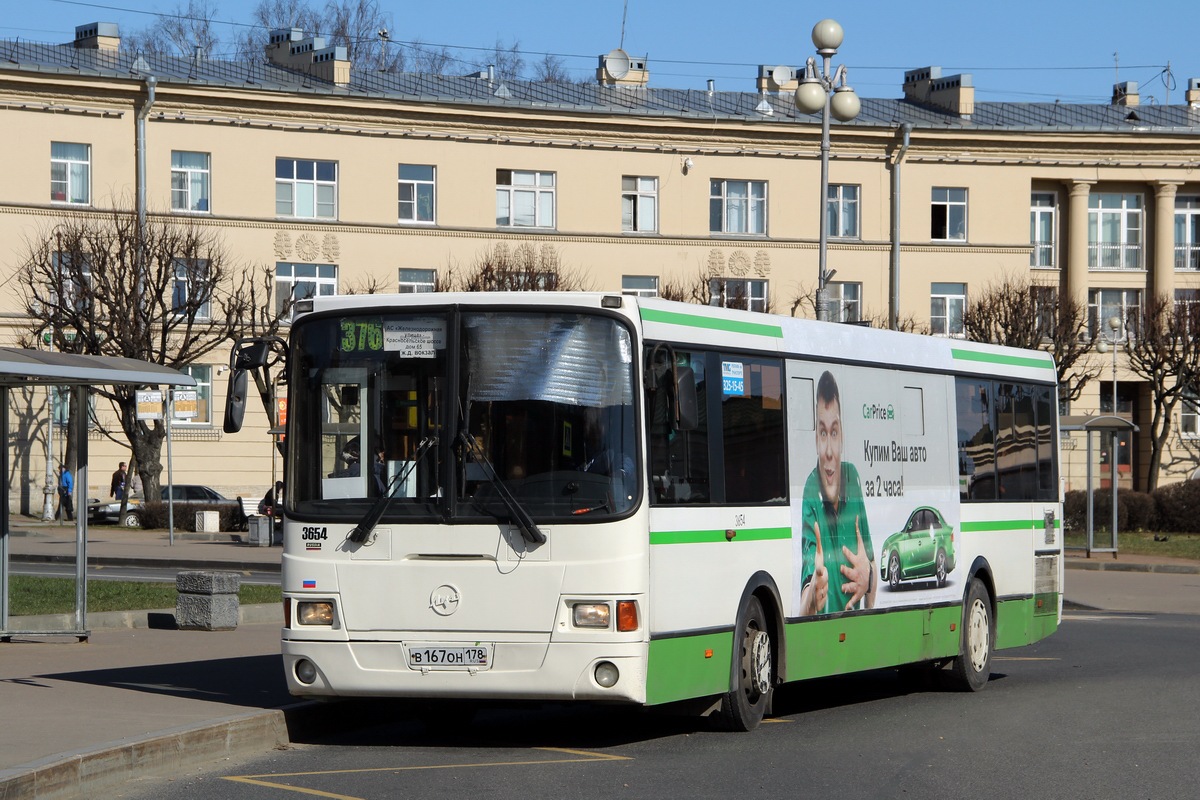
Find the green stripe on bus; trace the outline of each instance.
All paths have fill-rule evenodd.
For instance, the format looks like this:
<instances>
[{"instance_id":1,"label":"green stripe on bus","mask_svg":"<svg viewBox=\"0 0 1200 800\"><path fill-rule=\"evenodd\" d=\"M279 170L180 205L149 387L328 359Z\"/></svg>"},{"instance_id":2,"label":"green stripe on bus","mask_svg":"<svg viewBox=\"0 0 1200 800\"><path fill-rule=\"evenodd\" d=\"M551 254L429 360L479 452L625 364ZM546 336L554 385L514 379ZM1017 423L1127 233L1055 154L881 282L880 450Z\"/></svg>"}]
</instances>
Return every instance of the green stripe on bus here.
<instances>
[{"instance_id":1,"label":"green stripe on bus","mask_svg":"<svg viewBox=\"0 0 1200 800\"><path fill-rule=\"evenodd\" d=\"M730 683L733 634L728 632L650 640L647 670L647 703L652 705L690 698L721 694L728 691Z\"/></svg>"},{"instance_id":2,"label":"green stripe on bus","mask_svg":"<svg viewBox=\"0 0 1200 800\"><path fill-rule=\"evenodd\" d=\"M905 664L939 660L957 655L960 651L962 611L961 604L934 608L904 608L882 613L844 616L785 625L788 682ZM729 690L733 636L731 631L650 640L647 673L647 704L653 705L691 698L718 695ZM1057 610L1059 595L1052 592L1029 598L1014 598L996 603L996 650L1025 646L1053 634L1058 626Z\"/></svg>"},{"instance_id":3,"label":"green stripe on bus","mask_svg":"<svg viewBox=\"0 0 1200 800\"><path fill-rule=\"evenodd\" d=\"M981 362L987 363L1047 369L1054 369L1053 361L1049 357L1043 358L1016 356L981 352L962 349L952 348L952 359Z\"/></svg>"},{"instance_id":4,"label":"green stripe on bus","mask_svg":"<svg viewBox=\"0 0 1200 800\"><path fill-rule=\"evenodd\" d=\"M1020 520L970 521L963 521L960 528L964 532L990 532L1016 530L1044 529L1044 520L1018 519ZM1061 520L1055 519L1053 524L1056 529L1061 527Z\"/></svg>"},{"instance_id":5,"label":"green stripe on bus","mask_svg":"<svg viewBox=\"0 0 1200 800\"><path fill-rule=\"evenodd\" d=\"M778 339L784 337L781 326L760 323L711 318L690 314L641 308L641 318L645 321L724 331L728 332L764 336Z\"/></svg>"},{"instance_id":6,"label":"green stripe on bus","mask_svg":"<svg viewBox=\"0 0 1200 800\"><path fill-rule=\"evenodd\" d=\"M726 529L716 530L684 531L650 531L650 545L689 544L723 542L727 541ZM778 527L776 528L755 528L735 529L732 542L789 539L793 533L790 527Z\"/></svg>"}]
</instances>

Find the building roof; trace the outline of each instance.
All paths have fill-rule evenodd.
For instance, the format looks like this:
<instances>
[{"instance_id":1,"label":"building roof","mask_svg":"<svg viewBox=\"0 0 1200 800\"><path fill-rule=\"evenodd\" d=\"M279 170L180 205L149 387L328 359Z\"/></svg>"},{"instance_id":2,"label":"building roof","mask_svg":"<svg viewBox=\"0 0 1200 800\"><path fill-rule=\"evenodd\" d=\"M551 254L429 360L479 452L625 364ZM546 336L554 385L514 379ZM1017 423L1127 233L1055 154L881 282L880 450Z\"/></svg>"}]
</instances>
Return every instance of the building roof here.
<instances>
[{"instance_id":1,"label":"building roof","mask_svg":"<svg viewBox=\"0 0 1200 800\"><path fill-rule=\"evenodd\" d=\"M412 102L494 106L498 108L534 108L609 115L623 114L661 117L816 122L820 116L797 112L790 93L769 93L571 84L410 73L389 73L354 67L347 86L338 86L301 71L291 70L266 62L236 62L121 51L117 52L14 40L0 40L0 71L55 73L103 78L143 79L153 75L159 83L365 98L389 98ZM976 102L969 116L899 98L862 98L862 111L855 120L839 125L896 127L905 123L923 129L1004 130L1171 131L1194 134L1200 131L1200 109L1187 105L1139 105L1003 102Z\"/></svg>"},{"instance_id":2,"label":"building roof","mask_svg":"<svg viewBox=\"0 0 1200 800\"><path fill-rule=\"evenodd\" d=\"M148 385L173 385L196 386L195 379L173 368L128 358L97 356L6 347L0 347L0 386L7 387L50 384L55 385L107 384Z\"/></svg>"}]
</instances>

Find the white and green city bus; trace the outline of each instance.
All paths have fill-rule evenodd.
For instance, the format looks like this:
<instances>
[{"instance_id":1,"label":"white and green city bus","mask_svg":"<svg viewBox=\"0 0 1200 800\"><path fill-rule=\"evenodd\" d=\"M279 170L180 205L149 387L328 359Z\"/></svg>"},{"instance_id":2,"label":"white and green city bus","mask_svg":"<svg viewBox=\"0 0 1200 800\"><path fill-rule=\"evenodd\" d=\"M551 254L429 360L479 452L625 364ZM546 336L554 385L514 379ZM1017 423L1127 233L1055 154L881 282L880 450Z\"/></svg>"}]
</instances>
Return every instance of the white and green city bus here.
<instances>
[{"instance_id":1,"label":"white and green city bus","mask_svg":"<svg viewBox=\"0 0 1200 800\"><path fill-rule=\"evenodd\" d=\"M1062 548L1054 364L1047 353L598 292L317 296L298 302L287 349L286 494L282 564L285 619L281 644L287 683L293 695L611 701L653 706L697 699L730 729L752 729L769 709L773 688L783 682L889 666L948 665L963 688L983 688L994 650L1030 644L1056 631L1061 616ZM233 352L234 383L265 362L262 342L244 342Z\"/></svg>"}]
</instances>

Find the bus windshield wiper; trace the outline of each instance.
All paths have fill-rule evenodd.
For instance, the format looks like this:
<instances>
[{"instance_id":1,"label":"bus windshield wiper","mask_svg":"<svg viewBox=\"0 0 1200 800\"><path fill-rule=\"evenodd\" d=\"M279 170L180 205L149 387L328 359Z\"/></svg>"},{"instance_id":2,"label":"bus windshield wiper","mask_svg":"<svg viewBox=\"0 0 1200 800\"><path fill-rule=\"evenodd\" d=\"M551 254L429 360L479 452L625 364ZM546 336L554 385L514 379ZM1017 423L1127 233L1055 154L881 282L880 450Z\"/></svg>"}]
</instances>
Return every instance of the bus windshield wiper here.
<instances>
[{"instance_id":1,"label":"bus windshield wiper","mask_svg":"<svg viewBox=\"0 0 1200 800\"><path fill-rule=\"evenodd\" d=\"M396 475L386 489L360 521L350 532L347 538L350 542L358 544L365 542L370 533L378 523L394 496L394 492L398 487L402 486L424 456L437 442L437 436L428 436L421 441L413 457L404 470Z\"/></svg>"},{"instance_id":2,"label":"bus windshield wiper","mask_svg":"<svg viewBox=\"0 0 1200 800\"><path fill-rule=\"evenodd\" d=\"M489 482L499 496L509 512L512 523L518 528L523 538L530 543L542 544L547 540L545 535L500 479L495 469L475 440L464 430L460 430L458 438L470 452L475 461L484 467Z\"/></svg>"}]
</instances>

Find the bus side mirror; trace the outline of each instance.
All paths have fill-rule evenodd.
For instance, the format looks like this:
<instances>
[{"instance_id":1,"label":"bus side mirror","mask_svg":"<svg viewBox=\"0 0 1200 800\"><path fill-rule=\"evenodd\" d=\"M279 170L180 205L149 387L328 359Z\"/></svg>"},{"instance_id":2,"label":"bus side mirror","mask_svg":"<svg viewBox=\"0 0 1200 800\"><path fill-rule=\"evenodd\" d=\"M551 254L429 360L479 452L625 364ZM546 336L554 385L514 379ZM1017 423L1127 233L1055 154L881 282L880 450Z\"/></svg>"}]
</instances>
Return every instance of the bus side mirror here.
<instances>
[{"instance_id":1,"label":"bus side mirror","mask_svg":"<svg viewBox=\"0 0 1200 800\"><path fill-rule=\"evenodd\" d=\"M676 390L675 394L676 408L676 429L680 431L695 431L698 426L698 414L697 391L694 372L690 367L678 367L676 371Z\"/></svg>"},{"instance_id":2,"label":"bus side mirror","mask_svg":"<svg viewBox=\"0 0 1200 800\"><path fill-rule=\"evenodd\" d=\"M227 433L237 433L241 429L245 413L248 390L248 372L244 369L236 368L231 371L226 403L223 430Z\"/></svg>"}]
</instances>

